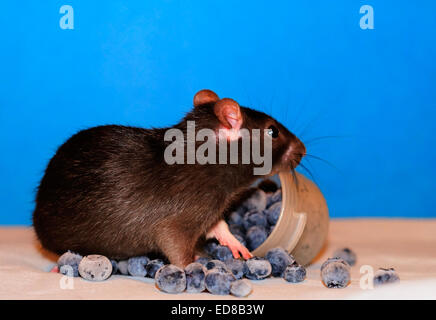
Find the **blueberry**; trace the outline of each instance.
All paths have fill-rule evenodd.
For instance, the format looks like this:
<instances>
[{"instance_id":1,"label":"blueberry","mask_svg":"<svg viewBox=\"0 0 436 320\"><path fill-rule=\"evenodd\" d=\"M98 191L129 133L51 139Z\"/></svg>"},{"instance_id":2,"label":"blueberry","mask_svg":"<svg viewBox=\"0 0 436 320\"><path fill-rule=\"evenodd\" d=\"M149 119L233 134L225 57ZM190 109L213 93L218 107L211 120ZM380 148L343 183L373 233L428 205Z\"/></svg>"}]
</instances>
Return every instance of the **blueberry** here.
<instances>
[{"instance_id":1,"label":"blueberry","mask_svg":"<svg viewBox=\"0 0 436 320\"><path fill-rule=\"evenodd\" d=\"M271 264L270 264L268 260L262 258L256 257L250 259L246 261L246 272L245 274L246 278L253 280L260 280L264 279L270 275L272 270Z\"/></svg>"},{"instance_id":2,"label":"blueberry","mask_svg":"<svg viewBox=\"0 0 436 320\"><path fill-rule=\"evenodd\" d=\"M282 193L281 189L278 189L276 192L267 198L267 208L269 208L272 204L283 201L282 200Z\"/></svg>"},{"instance_id":3,"label":"blueberry","mask_svg":"<svg viewBox=\"0 0 436 320\"><path fill-rule=\"evenodd\" d=\"M237 280L231 283L230 291L234 296L241 297L245 297L249 295L252 291L252 287L251 282L245 279L241 279L243 280Z\"/></svg>"},{"instance_id":4,"label":"blueberry","mask_svg":"<svg viewBox=\"0 0 436 320\"><path fill-rule=\"evenodd\" d=\"M333 258L328 258L321 266L321 271L329 264L333 262L336 262L341 263L349 267L348 263L344 260L340 258L335 258L335 257Z\"/></svg>"},{"instance_id":5,"label":"blueberry","mask_svg":"<svg viewBox=\"0 0 436 320\"><path fill-rule=\"evenodd\" d=\"M267 239L267 233L265 228L260 226L252 226L247 232L246 236L247 244L247 248L251 251L255 250L258 247Z\"/></svg>"},{"instance_id":6,"label":"blueberry","mask_svg":"<svg viewBox=\"0 0 436 320\"><path fill-rule=\"evenodd\" d=\"M229 217L228 215L227 221L229 225L235 224L236 225L241 225L242 223L242 216L239 212L235 211L231 213L230 213Z\"/></svg>"},{"instance_id":7,"label":"blueberry","mask_svg":"<svg viewBox=\"0 0 436 320\"><path fill-rule=\"evenodd\" d=\"M120 260L122 261L118 261L117 265L119 273L123 274L124 275L129 275L128 266L128 260Z\"/></svg>"},{"instance_id":8,"label":"blueberry","mask_svg":"<svg viewBox=\"0 0 436 320\"><path fill-rule=\"evenodd\" d=\"M267 198L266 194L263 190L259 189L258 189L246 200L244 201L243 205L247 211L255 210L262 211L266 208L267 202Z\"/></svg>"},{"instance_id":9,"label":"blueberry","mask_svg":"<svg viewBox=\"0 0 436 320\"><path fill-rule=\"evenodd\" d=\"M281 247L277 247L277 248L270 249L266 254L266 258L270 263L272 267L272 276L277 277L282 277L285 270L288 266L292 264L295 260L291 255L282 248Z\"/></svg>"},{"instance_id":10,"label":"blueberry","mask_svg":"<svg viewBox=\"0 0 436 320\"><path fill-rule=\"evenodd\" d=\"M268 224L267 220L264 214L263 213L256 210L251 210L245 214L243 222L243 225L246 230L253 226L261 226L266 227Z\"/></svg>"},{"instance_id":11,"label":"blueberry","mask_svg":"<svg viewBox=\"0 0 436 320\"><path fill-rule=\"evenodd\" d=\"M399 277L394 269L395 268L383 269L385 268L381 268L375 272L373 280L374 286L379 286L385 284L393 283L399 281Z\"/></svg>"},{"instance_id":12,"label":"blueberry","mask_svg":"<svg viewBox=\"0 0 436 320\"><path fill-rule=\"evenodd\" d=\"M245 234L245 230L243 226L237 225L230 225L229 228L230 232L234 235L238 235L243 237Z\"/></svg>"},{"instance_id":13,"label":"blueberry","mask_svg":"<svg viewBox=\"0 0 436 320\"><path fill-rule=\"evenodd\" d=\"M354 266L356 262L356 255L351 249L347 248L343 248L339 249L334 252L333 257L339 258L345 260L350 266Z\"/></svg>"},{"instance_id":14,"label":"blueberry","mask_svg":"<svg viewBox=\"0 0 436 320\"><path fill-rule=\"evenodd\" d=\"M162 267L156 272L155 279L156 284L160 290L169 293L180 293L184 291L186 287L186 276L184 270L174 265L169 264Z\"/></svg>"},{"instance_id":15,"label":"blueberry","mask_svg":"<svg viewBox=\"0 0 436 320\"><path fill-rule=\"evenodd\" d=\"M235 212L236 212L242 217L247 211L247 210L243 204L242 204L236 208Z\"/></svg>"},{"instance_id":16,"label":"blueberry","mask_svg":"<svg viewBox=\"0 0 436 320\"><path fill-rule=\"evenodd\" d=\"M324 284L329 288L343 288L347 286L350 281L350 266L344 260L336 258L331 258L325 261L321 267L321 277Z\"/></svg>"},{"instance_id":17,"label":"blueberry","mask_svg":"<svg viewBox=\"0 0 436 320\"><path fill-rule=\"evenodd\" d=\"M272 194L268 195L267 200L267 208L268 208L273 205L273 204L277 202L282 201L282 189L278 189Z\"/></svg>"},{"instance_id":18,"label":"blueberry","mask_svg":"<svg viewBox=\"0 0 436 320\"><path fill-rule=\"evenodd\" d=\"M128 259L128 270L129 274L133 276L144 277L147 275L146 265L148 264L149 260L149 258L145 256L139 256L137 257L133 257Z\"/></svg>"},{"instance_id":19,"label":"blueberry","mask_svg":"<svg viewBox=\"0 0 436 320\"><path fill-rule=\"evenodd\" d=\"M79 275L78 267L83 257L81 255L74 253L70 251L65 252L67 253L62 254L59 258L57 262L59 269L62 274L70 276L71 272L73 272L71 276L78 277ZM69 266L72 268L65 267L61 269L60 268L65 265Z\"/></svg>"},{"instance_id":20,"label":"blueberry","mask_svg":"<svg viewBox=\"0 0 436 320\"><path fill-rule=\"evenodd\" d=\"M288 266L285 270L283 274L283 278L287 281L292 283L296 283L301 282L305 279L306 275L306 269L302 266L295 262L294 263Z\"/></svg>"},{"instance_id":21,"label":"blueberry","mask_svg":"<svg viewBox=\"0 0 436 320\"><path fill-rule=\"evenodd\" d=\"M266 179L262 181L261 181L257 187L267 193L273 193L277 191L278 187L276 183L272 180L270 179Z\"/></svg>"},{"instance_id":22,"label":"blueberry","mask_svg":"<svg viewBox=\"0 0 436 320\"><path fill-rule=\"evenodd\" d=\"M225 263L219 260L210 260L205 266L207 270L211 270L211 269L215 268L228 272L230 272Z\"/></svg>"},{"instance_id":23,"label":"blueberry","mask_svg":"<svg viewBox=\"0 0 436 320\"><path fill-rule=\"evenodd\" d=\"M246 241L244 237L240 235L236 234L234 235L235 237L242 245L246 247Z\"/></svg>"},{"instance_id":24,"label":"blueberry","mask_svg":"<svg viewBox=\"0 0 436 320\"><path fill-rule=\"evenodd\" d=\"M220 295L226 295L230 293L230 287L232 282L236 280L233 274L227 272L223 272L223 270L216 268L207 271L205 279L205 284L208 291L213 294Z\"/></svg>"},{"instance_id":25,"label":"blueberry","mask_svg":"<svg viewBox=\"0 0 436 320\"><path fill-rule=\"evenodd\" d=\"M218 242L214 239L208 239L204 245L204 250L208 255L212 256L214 251L216 248L218 244Z\"/></svg>"},{"instance_id":26,"label":"blueberry","mask_svg":"<svg viewBox=\"0 0 436 320\"><path fill-rule=\"evenodd\" d=\"M164 262L162 259L155 259L149 261L145 268L147 273L147 276L151 278L155 278L155 275L158 269L159 269L166 264Z\"/></svg>"},{"instance_id":27,"label":"blueberry","mask_svg":"<svg viewBox=\"0 0 436 320\"><path fill-rule=\"evenodd\" d=\"M117 273L118 271L118 266L116 261L112 259L109 261L111 261L112 267L112 275Z\"/></svg>"},{"instance_id":28,"label":"blueberry","mask_svg":"<svg viewBox=\"0 0 436 320\"><path fill-rule=\"evenodd\" d=\"M206 265L211 259L208 257L200 257L194 262L197 262L203 265Z\"/></svg>"},{"instance_id":29,"label":"blueberry","mask_svg":"<svg viewBox=\"0 0 436 320\"><path fill-rule=\"evenodd\" d=\"M230 249L226 246L224 246L218 245L215 249L213 253L213 257L218 260L222 261L226 261L233 258L233 255Z\"/></svg>"},{"instance_id":30,"label":"blueberry","mask_svg":"<svg viewBox=\"0 0 436 320\"><path fill-rule=\"evenodd\" d=\"M282 202L280 201L273 204L267 209L264 212L267 220L270 225L276 225L277 222L279 218L281 212Z\"/></svg>"},{"instance_id":31,"label":"blueberry","mask_svg":"<svg viewBox=\"0 0 436 320\"><path fill-rule=\"evenodd\" d=\"M195 262L190 264L185 268L186 282L186 291L189 293L199 293L205 290L206 286L205 285L205 278L207 270L202 264Z\"/></svg>"},{"instance_id":32,"label":"blueberry","mask_svg":"<svg viewBox=\"0 0 436 320\"><path fill-rule=\"evenodd\" d=\"M78 269L81 277L87 280L96 281L101 281L106 279L111 276L112 272L112 265L110 260L104 256L100 255L88 255L83 258L80 263Z\"/></svg>"},{"instance_id":33,"label":"blueberry","mask_svg":"<svg viewBox=\"0 0 436 320\"><path fill-rule=\"evenodd\" d=\"M242 279L244 275L246 272L246 266L245 261L237 259L232 259L225 262L227 268L232 272L236 279Z\"/></svg>"}]
</instances>

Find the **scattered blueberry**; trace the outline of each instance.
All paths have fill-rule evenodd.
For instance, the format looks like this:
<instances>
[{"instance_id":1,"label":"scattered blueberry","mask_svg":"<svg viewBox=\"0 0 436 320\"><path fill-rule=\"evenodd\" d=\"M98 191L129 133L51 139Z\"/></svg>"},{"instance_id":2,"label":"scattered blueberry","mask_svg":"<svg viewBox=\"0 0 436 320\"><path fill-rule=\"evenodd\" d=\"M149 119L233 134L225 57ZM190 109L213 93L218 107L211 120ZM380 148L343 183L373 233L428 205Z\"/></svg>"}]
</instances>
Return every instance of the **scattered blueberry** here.
<instances>
[{"instance_id":1,"label":"scattered blueberry","mask_svg":"<svg viewBox=\"0 0 436 320\"><path fill-rule=\"evenodd\" d=\"M251 283L247 280L245 279L241 279L243 280L237 280L231 283L230 290L231 294L232 294L238 297L245 297L249 295L252 291L252 287Z\"/></svg>"},{"instance_id":2,"label":"scattered blueberry","mask_svg":"<svg viewBox=\"0 0 436 320\"><path fill-rule=\"evenodd\" d=\"M339 249L334 252L333 257L339 258L345 260L350 266L354 266L356 262L356 255L351 249L347 248L343 248Z\"/></svg>"},{"instance_id":3,"label":"scattered blueberry","mask_svg":"<svg viewBox=\"0 0 436 320\"><path fill-rule=\"evenodd\" d=\"M217 245L213 253L213 257L221 261L225 261L229 260L233 258L233 255L230 249L226 246Z\"/></svg>"},{"instance_id":4,"label":"scattered blueberry","mask_svg":"<svg viewBox=\"0 0 436 320\"><path fill-rule=\"evenodd\" d=\"M174 265L169 264L162 267L156 272L155 279L156 284L160 290L169 293L180 293L184 291L186 287L186 278L184 270Z\"/></svg>"},{"instance_id":5,"label":"scattered blueberry","mask_svg":"<svg viewBox=\"0 0 436 320\"><path fill-rule=\"evenodd\" d=\"M266 231L268 237L272 232L274 228L274 226L271 226L271 225L267 227L266 230Z\"/></svg>"},{"instance_id":6,"label":"scattered blueberry","mask_svg":"<svg viewBox=\"0 0 436 320\"><path fill-rule=\"evenodd\" d=\"M118 266L116 261L112 259L109 261L111 261L112 267L112 275L117 273L118 271Z\"/></svg>"},{"instance_id":7,"label":"scattered blueberry","mask_svg":"<svg viewBox=\"0 0 436 320\"><path fill-rule=\"evenodd\" d=\"M282 193L281 189L278 189L276 192L269 197L268 197L267 201L268 203L268 207L269 207L273 204L282 201Z\"/></svg>"},{"instance_id":8,"label":"scattered blueberry","mask_svg":"<svg viewBox=\"0 0 436 320\"><path fill-rule=\"evenodd\" d=\"M155 259L149 261L145 268L147 273L147 276L151 278L155 278L155 275L158 270L159 269L166 264L164 262L162 259Z\"/></svg>"},{"instance_id":9,"label":"scattered blueberry","mask_svg":"<svg viewBox=\"0 0 436 320\"><path fill-rule=\"evenodd\" d=\"M205 266L207 270L211 270L211 269L215 268L228 272L230 272L227 267L225 263L219 260L210 260Z\"/></svg>"},{"instance_id":10,"label":"scattered blueberry","mask_svg":"<svg viewBox=\"0 0 436 320\"><path fill-rule=\"evenodd\" d=\"M230 287L232 282L236 280L232 273L224 272L222 269L214 268L207 271L205 279L205 284L208 291L213 294L220 295L228 295L230 292Z\"/></svg>"},{"instance_id":11,"label":"scattered blueberry","mask_svg":"<svg viewBox=\"0 0 436 320\"><path fill-rule=\"evenodd\" d=\"M124 275L129 275L128 266L128 260L120 260L122 261L118 261L117 265L119 273L123 274Z\"/></svg>"},{"instance_id":12,"label":"scattered blueberry","mask_svg":"<svg viewBox=\"0 0 436 320\"><path fill-rule=\"evenodd\" d=\"M247 232L246 236L247 244L247 248L251 251L252 251L259 247L267 238L267 233L265 228L260 226L252 226Z\"/></svg>"},{"instance_id":13,"label":"scattered blueberry","mask_svg":"<svg viewBox=\"0 0 436 320\"><path fill-rule=\"evenodd\" d=\"M337 258L330 258L326 261L325 261L321 267L321 278L325 285L329 288L343 288L347 286L350 281L350 267L347 262L341 259Z\"/></svg>"},{"instance_id":14,"label":"scattered blueberry","mask_svg":"<svg viewBox=\"0 0 436 320\"><path fill-rule=\"evenodd\" d=\"M373 280L374 286L379 286L385 284L393 283L399 281L400 279L396 272L394 268L384 269L386 268L381 268L375 272Z\"/></svg>"},{"instance_id":15,"label":"scattered blueberry","mask_svg":"<svg viewBox=\"0 0 436 320\"><path fill-rule=\"evenodd\" d=\"M204 248L204 250L208 255L212 256L218 244L218 242L214 239L208 239L205 244L203 248Z\"/></svg>"},{"instance_id":16,"label":"scattered blueberry","mask_svg":"<svg viewBox=\"0 0 436 320\"><path fill-rule=\"evenodd\" d=\"M247 211L255 210L262 211L266 208L267 202L267 198L266 194L263 190L259 189L258 189L246 200L244 201L243 205Z\"/></svg>"},{"instance_id":17,"label":"scattered blueberry","mask_svg":"<svg viewBox=\"0 0 436 320\"><path fill-rule=\"evenodd\" d=\"M83 257L81 255L74 253L70 251L67 251L58 258L57 264L61 273L70 276L72 269L72 276L76 277L80 276L79 275L78 267ZM63 265L67 265L71 267L71 269L66 267L62 268ZM68 271L70 272L68 275Z\"/></svg>"},{"instance_id":18,"label":"scattered blueberry","mask_svg":"<svg viewBox=\"0 0 436 320\"><path fill-rule=\"evenodd\" d=\"M197 262L203 265L206 265L211 259L208 257L200 257L194 262Z\"/></svg>"},{"instance_id":19,"label":"scattered blueberry","mask_svg":"<svg viewBox=\"0 0 436 320\"><path fill-rule=\"evenodd\" d=\"M328 258L321 266L321 271L329 264L333 262L338 262L343 264L349 267L350 267L346 261L340 258L333 257L335 258Z\"/></svg>"},{"instance_id":20,"label":"scattered blueberry","mask_svg":"<svg viewBox=\"0 0 436 320\"><path fill-rule=\"evenodd\" d=\"M244 216L243 223L244 228L247 230L251 227L256 226L261 226L266 227L268 224L267 219L263 213L257 210L252 210L247 212Z\"/></svg>"},{"instance_id":21,"label":"scattered blueberry","mask_svg":"<svg viewBox=\"0 0 436 320\"><path fill-rule=\"evenodd\" d=\"M205 278L207 270L202 264L195 262L190 264L185 268L186 282L186 291L189 293L199 293L205 290L206 286L205 285Z\"/></svg>"},{"instance_id":22,"label":"scattered blueberry","mask_svg":"<svg viewBox=\"0 0 436 320\"><path fill-rule=\"evenodd\" d=\"M99 281L106 280L111 275L112 271L112 265L110 260L104 256L100 255L88 255L83 258L80 263L78 268L80 276L87 280L95 281Z\"/></svg>"},{"instance_id":23,"label":"scattered blueberry","mask_svg":"<svg viewBox=\"0 0 436 320\"><path fill-rule=\"evenodd\" d=\"M305 279L306 275L306 269L302 266L295 262L294 262L286 268L283 274L283 278L287 281L292 283L296 283L301 282Z\"/></svg>"},{"instance_id":24,"label":"scattered blueberry","mask_svg":"<svg viewBox=\"0 0 436 320\"><path fill-rule=\"evenodd\" d=\"M234 235L238 235L242 237L246 236L245 235L245 230L243 226L239 225L230 225L229 228L230 232Z\"/></svg>"},{"instance_id":25,"label":"scattered blueberry","mask_svg":"<svg viewBox=\"0 0 436 320\"><path fill-rule=\"evenodd\" d=\"M281 212L282 202L277 202L273 204L269 207L269 208L265 210L265 215L267 220L270 225L275 225L277 222L279 218Z\"/></svg>"},{"instance_id":26,"label":"scattered blueberry","mask_svg":"<svg viewBox=\"0 0 436 320\"><path fill-rule=\"evenodd\" d=\"M236 279L242 279L244 275L246 272L246 266L245 261L237 259L232 259L225 262L225 263L228 269L232 272Z\"/></svg>"},{"instance_id":27,"label":"scattered blueberry","mask_svg":"<svg viewBox=\"0 0 436 320\"><path fill-rule=\"evenodd\" d=\"M239 212L235 211L231 213L230 213L229 217L228 215L227 221L229 225L233 224L237 225L241 225L243 221L243 219Z\"/></svg>"},{"instance_id":28,"label":"scattered blueberry","mask_svg":"<svg viewBox=\"0 0 436 320\"><path fill-rule=\"evenodd\" d=\"M255 257L246 261L246 272L245 274L246 278L253 280L260 280L264 279L270 275L272 270L271 264L270 264L268 260L261 258Z\"/></svg>"},{"instance_id":29,"label":"scattered blueberry","mask_svg":"<svg viewBox=\"0 0 436 320\"><path fill-rule=\"evenodd\" d=\"M287 267L293 263L294 263L295 259L287 252L282 248L281 247L277 247L277 248L270 249L266 254L265 258L270 262L272 269L272 276L277 277L282 277L284 272Z\"/></svg>"},{"instance_id":30,"label":"scattered blueberry","mask_svg":"<svg viewBox=\"0 0 436 320\"><path fill-rule=\"evenodd\" d=\"M144 277L147 275L146 265L148 264L149 260L149 258L145 256L139 256L137 257L133 257L128 259L128 270L129 274L133 276Z\"/></svg>"},{"instance_id":31,"label":"scattered blueberry","mask_svg":"<svg viewBox=\"0 0 436 320\"><path fill-rule=\"evenodd\" d=\"M245 214L247 210L246 209L243 205L239 205L241 206L237 207L235 211L241 215L241 217Z\"/></svg>"}]
</instances>

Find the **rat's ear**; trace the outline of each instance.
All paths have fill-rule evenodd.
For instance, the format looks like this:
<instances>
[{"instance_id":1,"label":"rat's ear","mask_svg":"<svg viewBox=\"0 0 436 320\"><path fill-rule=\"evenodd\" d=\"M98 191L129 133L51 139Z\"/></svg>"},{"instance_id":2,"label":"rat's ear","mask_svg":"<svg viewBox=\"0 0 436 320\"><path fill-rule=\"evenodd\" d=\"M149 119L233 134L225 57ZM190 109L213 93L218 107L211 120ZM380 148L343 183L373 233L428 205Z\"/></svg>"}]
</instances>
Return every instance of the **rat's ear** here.
<instances>
[{"instance_id":1,"label":"rat's ear","mask_svg":"<svg viewBox=\"0 0 436 320\"><path fill-rule=\"evenodd\" d=\"M238 130L241 128L243 120L239 104L232 99L228 98L224 98L215 103L214 112L220 121L223 126L228 129L233 129Z\"/></svg>"},{"instance_id":2,"label":"rat's ear","mask_svg":"<svg viewBox=\"0 0 436 320\"><path fill-rule=\"evenodd\" d=\"M218 101L219 99L218 95L212 91L207 89L203 89L196 93L193 100L194 106L194 107L198 107L198 106L210 103L214 103Z\"/></svg>"}]
</instances>

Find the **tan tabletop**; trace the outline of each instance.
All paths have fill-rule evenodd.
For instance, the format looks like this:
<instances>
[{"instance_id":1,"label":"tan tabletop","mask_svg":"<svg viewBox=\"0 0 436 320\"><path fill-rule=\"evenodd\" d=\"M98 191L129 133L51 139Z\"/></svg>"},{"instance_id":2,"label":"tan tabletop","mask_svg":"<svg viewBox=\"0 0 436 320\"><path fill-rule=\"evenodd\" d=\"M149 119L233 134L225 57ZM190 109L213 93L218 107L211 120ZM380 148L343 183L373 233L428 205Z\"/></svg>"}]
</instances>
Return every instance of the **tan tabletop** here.
<instances>
[{"instance_id":1,"label":"tan tabletop","mask_svg":"<svg viewBox=\"0 0 436 320\"><path fill-rule=\"evenodd\" d=\"M331 221L329 240L324 250L308 269L307 280L298 284L290 284L279 278L272 278L261 281L252 281L254 290L248 299L345 299L374 298L378 299L405 298L436 299L436 219L420 220L385 219L345 219ZM73 289L62 289L61 284L66 282L60 274L46 272L53 266L57 258L40 250L32 229L23 227L2 227L0 231L0 299L238 299L231 296L215 296L206 292L199 294L184 294L173 295L162 293L156 288L152 279L130 277L116 275L103 282L89 282L79 278L74 278ZM328 289L321 282L319 269L321 264L337 248L347 246L356 252L358 258L357 265L352 268L352 282L346 289ZM381 267L395 267L401 279L400 284L365 290L361 288L361 277L360 268L364 265L377 269Z\"/></svg>"}]
</instances>

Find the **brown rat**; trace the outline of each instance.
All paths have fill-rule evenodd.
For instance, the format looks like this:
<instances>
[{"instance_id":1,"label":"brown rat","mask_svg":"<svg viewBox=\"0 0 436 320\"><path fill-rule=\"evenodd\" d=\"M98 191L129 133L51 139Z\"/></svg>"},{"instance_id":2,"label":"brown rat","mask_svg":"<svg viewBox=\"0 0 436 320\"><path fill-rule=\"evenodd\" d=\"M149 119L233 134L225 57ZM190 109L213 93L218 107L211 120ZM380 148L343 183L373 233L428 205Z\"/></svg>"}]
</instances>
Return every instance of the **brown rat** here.
<instances>
[{"instance_id":1,"label":"brown rat","mask_svg":"<svg viewBox=\"0 0 436 320\"><path fill-rule=\"evenodd\" d=\"M237 197L259 177L253 174L254 164L167 164L164 157L165 150L171 142L164 139L165 133L169 128L150 129L113 125L95 127L78 132L64 143L49 162L38 189L33 217L33 223L37 236L45 248L59 254L69 250L85 255L96 253L117 259L141 255L158 251L166 255L172 264L183 266L193 261L197 241L209 232L223 243L242 253L245 258L248 251L229 237L222 220L225 211ZM280 171L295 168L305 153L305 148L298 138L279 123L264 113L240 106L232 99L219 99L215 93L209 90L202 90L194 96L194 108L172 129L181 129L186 139L187 131L187 121L195 121L196 130L208 128L215 132L219 129L226 135L227 143L238 138L237 134L242 128L267 130L262 139L272 139L272 175Z\"/></svg>"}]
</instances>

